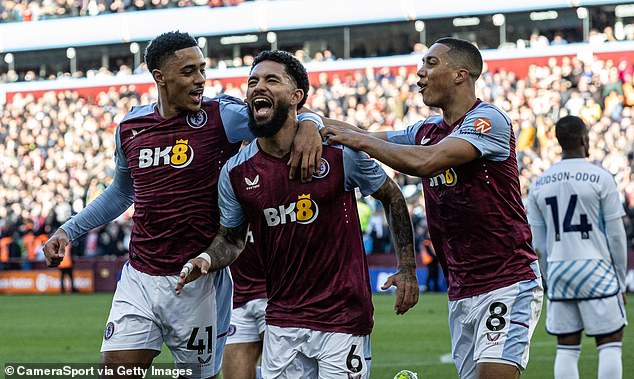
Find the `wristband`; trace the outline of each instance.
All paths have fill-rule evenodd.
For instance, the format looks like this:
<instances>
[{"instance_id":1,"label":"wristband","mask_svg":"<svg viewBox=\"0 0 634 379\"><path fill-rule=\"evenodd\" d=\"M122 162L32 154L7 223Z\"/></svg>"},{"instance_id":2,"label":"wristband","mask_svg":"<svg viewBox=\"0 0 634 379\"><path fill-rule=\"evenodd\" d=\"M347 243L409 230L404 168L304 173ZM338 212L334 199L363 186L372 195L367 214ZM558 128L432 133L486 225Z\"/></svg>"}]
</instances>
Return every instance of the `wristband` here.
<instances>
[{"instance_id":1,"label":"wristband","mask_svg":"<svg viewBox=\"0 0 634 379\"><path fill-rule=\"evenodd\" d=\"M208 264L210 267L211 265L211 259L209 254L205 252L204 252L200 254L195 258L200 258L205 260Z\"/></svg>"}]
</instances>

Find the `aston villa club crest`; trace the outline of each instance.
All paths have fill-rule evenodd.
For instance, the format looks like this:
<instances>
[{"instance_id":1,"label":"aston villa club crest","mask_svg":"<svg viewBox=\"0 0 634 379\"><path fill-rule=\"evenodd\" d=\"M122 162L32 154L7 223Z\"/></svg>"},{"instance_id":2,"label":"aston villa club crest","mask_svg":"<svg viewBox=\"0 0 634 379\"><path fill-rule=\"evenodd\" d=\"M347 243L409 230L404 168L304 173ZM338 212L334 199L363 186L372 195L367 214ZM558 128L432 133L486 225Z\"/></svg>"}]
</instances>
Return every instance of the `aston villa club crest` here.
<instances>
[{"instance_id":1,"label":"aston villa club crest","mask_svg":"<svg viewBox=\"0 0 634 379\"><path fill-rule=\"evenodd\" d=\"M203 127L207 122L208 118L206 112L202 109L200 109L200 110L194 113L188 113L186 117L186 120L189 126L195 129L197 129Z\"/></svg>"},{"instance_id":2,"label":"aston villa club crest","mask_svg":"<svg viewBox=\"0 0 634 379\"><path fill-rule=\"evenodd\" d=\"M104 333L104 338L105 340L109 340L112 336L114 333L114 331L115 327L113 322L108 322L105 328Z\"/></svg>"},{"instance_id":3,"label":"aston villa club crest","mask_svg":"<svg viewBox=\"0 0 634 379\"><path fill-rule=\"evenodd\" d=\"M322 157L319 165L315 170L312 176L313 178L320 179L325 177L329 173L329 169L330 169L328 161Z\"/></svg>"}]
</instances>

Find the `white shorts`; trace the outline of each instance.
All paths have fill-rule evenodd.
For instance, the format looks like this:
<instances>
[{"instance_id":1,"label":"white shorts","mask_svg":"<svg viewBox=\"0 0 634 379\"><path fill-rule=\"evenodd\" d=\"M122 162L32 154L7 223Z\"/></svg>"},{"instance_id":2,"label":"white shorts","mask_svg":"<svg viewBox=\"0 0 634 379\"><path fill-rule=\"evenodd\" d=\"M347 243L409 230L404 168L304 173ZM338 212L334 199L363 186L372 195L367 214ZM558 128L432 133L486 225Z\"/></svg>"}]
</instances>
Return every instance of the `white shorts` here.
<instances>
[{"instance_id":1,"label":"white shorts","mask_svg":"<svg viewBox=\"0 0 634 379\"><path fill-rule=\"evenodd\" d=\"M265 330L264 345L262 359L262 375L264 379L282 378L297 379L329 378L330 379L369 378L371 357L370 348L370 336L355 336L343 333L324 332L301 328L283 328L275 326L267 325Z\"/></svg>"},{"instance_id":2,"label":"white shorts","mask_svg":"<svg viewBox=\"0 0 634 379\"><path fill-rule=\"evenodd\" d=\"M265 315L267 299L255 299L248 302L242 306L232 310L231 315L231 323L226 344L232 344L258 342L262 340L260 336L265 331Z\"/></svg>"},{"instance_id":3,"label":"white shorts","mask_svg":"<svg viewBox=\"0 0 634 379\"><path fill-rule=\"evenodd\" d=\"M102 352L113 351L146 349L160 351L163 343L167 345L175 360L177 368L191 369L193 373L189 378L206 378L217 374L220 370L232 304L232 282L228 269L213 273L187 284L180 295L176 297L175 290L179 275L167 276L153 276L140 272L127 263L123 267L121 278L117 285L105 330L101 350Z\"/></svg>"},{"instance_id":4,"label":"white shorts","mask_svg":"<svg viewBox=\"0 0 634 379\"><path fill-rule=\"evenodd\" d=\"M525 369L528 362L530 340L538 322L541 311L543 299L543 289L541 285L541 277L535 280L523 281L480 295L449 302L449 321L452 343L452 355L459 374L462 379L475 377L476 364L480 362L494 362L515 365L521 370Z\"/></svg>"},{"instance_id":5,"label":"white shorts","mask_svg":"<svg viewBox=\"0 0 634 379\"><path fill-rule=\"evenodd\" d=\"M549 334L558 335L576 333L585 329L587 336L596 336L614 333L618 331L627 324L626 312L624 307L622 295L618 294L607 298L573 301L547 301L547 310L546 329Z\"/></svg>"}]
</instances>

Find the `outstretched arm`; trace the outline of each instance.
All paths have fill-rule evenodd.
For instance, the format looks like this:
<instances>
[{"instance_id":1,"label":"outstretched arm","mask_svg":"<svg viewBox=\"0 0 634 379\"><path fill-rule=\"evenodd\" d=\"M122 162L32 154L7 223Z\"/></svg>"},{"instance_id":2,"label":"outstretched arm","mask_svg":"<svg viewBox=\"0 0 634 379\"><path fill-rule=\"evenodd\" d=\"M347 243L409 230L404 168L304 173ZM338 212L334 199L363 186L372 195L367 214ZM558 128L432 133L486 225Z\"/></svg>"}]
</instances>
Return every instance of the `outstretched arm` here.
<instances>
[{"instance_id":1,"label":"outstretched arm","mask_svg":"<svg viewBox=\"0 0 634 379\"><path fill-rule=\"evenodd\" d=\"M404 145L387 142L387 136L386 132L378 133L361 132L344 123L339 125L334 124L326 126L323 132L330 144L342 144L357 150L365 151L372 157L400 172L410 175L421 177L429 177L452 167L456 167L471 161L479 157L480 153L471 143L459 138L446 138L438 144L426 146L416 145Z\"/></svg>"},{"instance_id":2,"label":"outstretched arm","mask_svg":"<svg viewBox=\"0 0 634 379\"><path fill-rule=\"evenodd\" d=\"M385 182L372 196L381 201L385 210L387 218L395 245L398 263L398 272L387 279L381 289L387 289L393 285L397 287L396 294L395 310L397 314L402 314L406 312L417 303L419 296L419 287L416 275L416 264L414 251L413 247L414 241L411 221L404 197L395 182L388 178Z\"/></svg>"},{"instance_id":3,"label":"outstretched arm","mask_svg":"<svg viewBox=\"0 0 634 379\"><path fill-rule=\"evenodd\" d=\"M244 248L248 224L245 223L235 228L227 228L221 226L216 236L208 248L197 257L188 261L181 270L180 277L175 289L178 296L180 294L184 285L199 278L200 276L205 275L210 271L217 271L231 264L237 258Z\"/></svg>"},{"instance_id":4,"label":"outstretched arm","mask_svg":"<svg viewBox=\"0 0 634 379\"><path fill-rule=\"evenodd\" d=\"M95 228L110 222L127 210L133 202L134 198L134 192L131 179L128 172L121 170L117 165L113 181L102 194L101 194L84 209L57 229L57 230L44 245L43 250L48 267L55 267L60 264L64 256L65 248L71 240L76 239L82 235Z\"/></svg>"}]
</instances>

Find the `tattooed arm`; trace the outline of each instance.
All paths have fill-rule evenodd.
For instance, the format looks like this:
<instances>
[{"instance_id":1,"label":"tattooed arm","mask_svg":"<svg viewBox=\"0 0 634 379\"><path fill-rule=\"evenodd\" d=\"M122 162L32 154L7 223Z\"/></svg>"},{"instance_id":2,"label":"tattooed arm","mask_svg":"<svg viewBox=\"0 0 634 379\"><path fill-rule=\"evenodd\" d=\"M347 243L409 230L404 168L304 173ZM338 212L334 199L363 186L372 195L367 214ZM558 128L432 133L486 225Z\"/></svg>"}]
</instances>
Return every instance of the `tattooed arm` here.
<instances>
[{"instance_id":1,"label":"tattooed arm","mask_svg":"<svg viewBox=\"0 0 634 379\"><path fill-rule=\"evenodd\" d=\"M397 314L403 314L417 303L419 295L419 288L416 273L416 264L414 251L413 247L414 241L411 221L405 200L399 188L395 182L388 178L385 182L372 196L381 201L385 211L387 220L391 231L394 242L398 263L398 272L387 279L381 289L387 289L393 285L397 287L396 295L395 310Z\"/></svg>"},{"instance_id":2,"label":"tattooed arm","mask_svg":"<svg viewBox=\"0 0 634 379\"><path fill-rule=\"evenodd\" d=\"M176 295L180 294L184 285L199 278L200 276L205 275L210 271L218 271L230 265L239 255L245 247L245 243L248 223L244 223L236 228L227 228L221 226L217 234L208 248L197 257L188 261L181 272L179 280L176 286Z\"/></svg>"}]
</instances>

